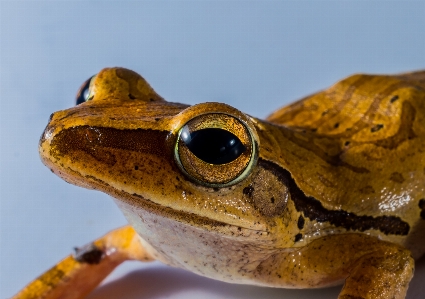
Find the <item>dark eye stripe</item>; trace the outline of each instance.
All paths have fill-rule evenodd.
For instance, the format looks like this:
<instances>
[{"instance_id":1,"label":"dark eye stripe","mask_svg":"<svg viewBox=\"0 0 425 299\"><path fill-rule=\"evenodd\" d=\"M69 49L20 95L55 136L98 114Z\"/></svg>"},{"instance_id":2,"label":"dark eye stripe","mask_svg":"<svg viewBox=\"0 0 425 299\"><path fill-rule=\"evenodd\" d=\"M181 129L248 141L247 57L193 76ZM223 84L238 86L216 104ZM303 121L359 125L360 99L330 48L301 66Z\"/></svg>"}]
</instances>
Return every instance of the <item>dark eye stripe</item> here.
<instances>
[{"instance_id":1,"label":"dark eye stripe","mask_svg":"<svg viewBox=\"0 0 425 299\"><path fill-rule=\"evenodd\" d=\"M208 163L217 165L224 164L231 162L238 158L243 153L246 151L246 147L242 143L236 136L229 131L217 128L209 128L203 129L189 133L183 127L181 138L191 152L200 159Z\"/></svg>"}]
</instances>

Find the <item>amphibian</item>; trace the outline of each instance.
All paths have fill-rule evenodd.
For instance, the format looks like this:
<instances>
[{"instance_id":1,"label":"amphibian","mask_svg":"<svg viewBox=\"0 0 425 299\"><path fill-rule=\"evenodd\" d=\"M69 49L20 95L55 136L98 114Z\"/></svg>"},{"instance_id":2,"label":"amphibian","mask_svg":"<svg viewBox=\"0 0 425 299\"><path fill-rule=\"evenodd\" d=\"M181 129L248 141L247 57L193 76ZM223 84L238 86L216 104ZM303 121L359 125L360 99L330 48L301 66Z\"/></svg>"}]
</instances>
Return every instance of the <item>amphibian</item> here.
<instances>
[{"instance_id":1,"label":"amphibian","mask_svg":"<svg viewBox=\"0 0 425 299\"><path fill-rule=\"evenodd\" d=\"M107 68L94 75L79 92L80 103L73 108L53 113L39 143L39 151L43 163L67 182L111 195L131 225L112 232L81 248L30 284L13 298L82 298L122 261L129 259L145 261L156 260L209 277L228 282L287 288L314 288L345 284L338 298L404 298L414 271L414 261L425 253L425 71L390 76L380 75L353 75L324 90L276 111L265 120L257 119L223 103L204 103L192 106L168 102L158 95L140 75L124 68Z\"/></svg>"}]
</instances>

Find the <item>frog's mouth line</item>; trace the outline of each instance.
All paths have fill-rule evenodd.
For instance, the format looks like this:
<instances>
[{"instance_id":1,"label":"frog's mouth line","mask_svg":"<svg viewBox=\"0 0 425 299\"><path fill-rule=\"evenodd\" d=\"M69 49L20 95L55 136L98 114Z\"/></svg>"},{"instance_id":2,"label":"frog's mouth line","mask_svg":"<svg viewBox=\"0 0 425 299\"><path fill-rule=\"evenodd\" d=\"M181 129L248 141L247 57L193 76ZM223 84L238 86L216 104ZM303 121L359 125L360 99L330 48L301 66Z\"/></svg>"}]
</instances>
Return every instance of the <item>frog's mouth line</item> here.
<instances>
[{"instance_id":1,"label":"frog's mouth line","mask_svg":"<svg viewBox=\"0 0 425 299\"><path fill-rule=\"evenodd\" d=\"M48 159L43 159L43 162L57 175L69 183L78 186L88 189L99 190L113 197L119 203L123 203L133 208L139 206L146 211L193 227L197 227L203 230L234 238L239 237L245 239L261 239L265 240L270 239L270 232L266 230L259 230L238 226L224 222L219 221L192 213L176 210L159 204L138 194L130 194L121 190L118 190L107 183L99 179L89 175L85 176L70 168L58 170L56 165Z\"/></svg>"},{"instance_id":2,"label":"frog's mouth line","mask_svg":"<svg viewBox=\"0 0 425 299\"><path fill-rule=\"evenodd\" d=\"M219 221L192 213L185 212L161 205L153 201L138 194L129 194L123 191L120 191L110 186L106 183L95 178L89 178L102 186L102 191L113 197L118 205L123 204L130 206L132 209L136 206L150 213L188 225L192 227L196 227L216 234L231 236L232 238L239 237L245 239L247 238L264 239L271 234L265 230L257 230L239 226Z\"/></svg>"}]
</instances>

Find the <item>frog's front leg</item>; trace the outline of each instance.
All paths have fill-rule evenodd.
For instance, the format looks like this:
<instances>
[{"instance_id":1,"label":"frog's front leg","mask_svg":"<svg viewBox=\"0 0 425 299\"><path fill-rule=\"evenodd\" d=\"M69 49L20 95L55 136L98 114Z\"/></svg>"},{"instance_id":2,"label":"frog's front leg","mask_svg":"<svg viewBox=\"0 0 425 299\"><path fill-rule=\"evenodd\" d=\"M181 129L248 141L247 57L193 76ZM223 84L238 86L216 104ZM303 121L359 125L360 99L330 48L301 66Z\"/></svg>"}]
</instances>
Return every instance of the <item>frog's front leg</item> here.
<instances>
[{"instance_id":1,"label":"frog's front leg","mask_svg":"<svg viewBox=\"0 0 425 299\"><path fill-rule=\"evenodd\" d=\"M273 286L282 285L293 288L314 288L332 286L346 282L338 299L405 299L409 282L413 276L414 264L410 251L398 245L380 240L378 238L358 233L347 233L345 234L325 236L310 242L306 242L305 246L291 249L286 249L271 256L257 267L256 276L268 284Z\"/></svg>"},{"instance_id":2,"label":"frog's front leg","mask_svg":"<svg viewBox=\"0 0 425 299\"><path fill-rule=\"evenodd\" d=\"M126 226L110 232L104 236L85 246L76 250L76 254L67 257L26 286L22 291L15 295L12 299L54 299L58 298L65 299L74 299L83 298L97 286L113 269L126 260L152 261L153 257L148 254L141 244L139 236L131 226Z\"/></svg>"},{"instance_id":3,"label":"frog's front leg","mask_svg":"<svg viewBox=\"0 0 425 299\"><path fill-rule=\"evenodd\" d=\"M414 268L414 261L408 250L403 249L399 249L394 251L378 251L365 256L360 259L355 267L351 270L349 275L345 282L343 289L339 296L339 299L353 299L357 298L361 299L365 298L382 299L392 298L397 299L403 299L405 298L409 283L413 276Z\"/></svg>"}]
</instances>

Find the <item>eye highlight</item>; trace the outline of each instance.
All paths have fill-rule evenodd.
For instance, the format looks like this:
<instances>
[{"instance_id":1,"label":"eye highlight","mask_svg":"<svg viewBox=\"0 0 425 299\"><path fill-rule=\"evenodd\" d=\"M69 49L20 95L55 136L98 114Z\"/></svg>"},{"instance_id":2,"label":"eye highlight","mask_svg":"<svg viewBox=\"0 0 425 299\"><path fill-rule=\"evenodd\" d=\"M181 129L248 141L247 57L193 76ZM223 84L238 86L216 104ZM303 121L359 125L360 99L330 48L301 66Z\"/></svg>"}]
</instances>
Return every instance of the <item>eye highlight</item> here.
<instances>
[{"instance_id":1,"label":"eye highlight","mask_svg":"<svg viewBox=\"0 0 425 299\"><path fill-rule=\"evenodd\" d=\"M240 181L248 175L256 159L256 144L248 127L242 122L235 117L224 113L212 113L195 117L184 125L179 132L175 148L175 158L182 171L188 176L194 180L204 185L215 187L222 187L235 184Z\"/></svg>"}]
</instances>

